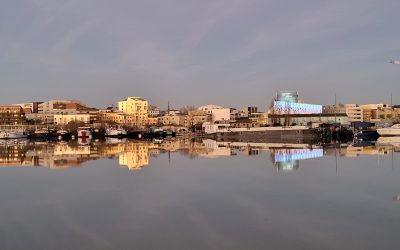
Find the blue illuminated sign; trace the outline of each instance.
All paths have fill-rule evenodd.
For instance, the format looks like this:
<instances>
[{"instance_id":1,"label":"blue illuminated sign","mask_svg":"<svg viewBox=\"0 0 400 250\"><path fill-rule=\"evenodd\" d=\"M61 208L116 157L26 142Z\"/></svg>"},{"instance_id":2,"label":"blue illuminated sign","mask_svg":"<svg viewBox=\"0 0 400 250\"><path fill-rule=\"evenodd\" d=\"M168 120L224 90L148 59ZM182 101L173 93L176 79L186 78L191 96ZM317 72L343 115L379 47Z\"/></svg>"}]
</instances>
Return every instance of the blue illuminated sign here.
<instances>
[{"instance_id":1,"label":"blue illuminated sign","mask_svg":"<svg viewBox=\"0 0 400 250\"><path fill-rule=\"evenodd\" d=\"M274 110L276 114L318 114L322 113L322 105L307 104L301 103L284 102L280 101L275 101L274 104Z\"/></svg>"}]
</instances>

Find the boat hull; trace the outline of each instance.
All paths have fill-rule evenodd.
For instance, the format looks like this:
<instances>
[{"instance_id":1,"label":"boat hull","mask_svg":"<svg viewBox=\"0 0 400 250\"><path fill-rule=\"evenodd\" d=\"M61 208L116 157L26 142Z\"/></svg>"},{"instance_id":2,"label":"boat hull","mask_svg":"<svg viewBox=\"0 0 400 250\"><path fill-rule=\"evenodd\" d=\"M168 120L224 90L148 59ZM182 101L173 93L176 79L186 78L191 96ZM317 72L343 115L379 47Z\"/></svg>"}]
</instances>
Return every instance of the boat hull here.
<instances>
[{"instance_id":1,"label":"boat hull","mask_svg":"<svg viewBox=\"0 0 400 250\"><path fill-rule=\"evenodd\" d=\"M400 136L400 129L384 128L380 129L377 130L377 131L380 136Z\"/></svg>"}]
</instances>

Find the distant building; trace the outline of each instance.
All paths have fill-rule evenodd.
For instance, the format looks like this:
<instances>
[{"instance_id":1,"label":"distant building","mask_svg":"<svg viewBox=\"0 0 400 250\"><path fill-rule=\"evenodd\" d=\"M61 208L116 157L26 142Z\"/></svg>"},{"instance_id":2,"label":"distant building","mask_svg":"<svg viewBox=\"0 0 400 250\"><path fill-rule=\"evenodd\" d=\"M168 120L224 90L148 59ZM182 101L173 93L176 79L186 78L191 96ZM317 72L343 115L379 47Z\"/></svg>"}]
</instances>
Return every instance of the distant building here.
<instances>
[{"instance_id":1,"label":"distant building","mask_svg":"<svg viewBox=\"0 0 400 250\"><path fill-rule=\"evenodd\" d=\"M240 110L239 115L239 117L251 117L252 115L253 114L258 112L258 108L256 107L244 107Z\"/></svg>"},{"instance_id":2,"label":"distant building","mask_svg":"<svg viewBox=\"0 0 400 250\"><path fill-rule=\"evenodd\" d=\"M197 109L205 112L210 115L212 114L212 110L215 109L221 109L224 107L220 106L211 104L209 105L207 105L199 107Z\"/></svg>"},{"instance_id":3,"label":"distant building","mask_svg":"<svg viewBox=\"0 0 400 250\"><path fill-rule=\"evenodd\" d=\"M148 110L149 106L147 101L139 97L128 97L126 100L118 102L118 111L132 116L132 120L126 125L137 127L143 127L147 125L148 123Z\"/></svg>"},{"instance_id":4,"label":"distant building","mask_svg":"<svg viewBox=\"0 0 400 250\"><path fill-rule=\"evenodd\" d=\"M198 108L198 110L202 111L211 116L211 121L217 123L225 123L230 121L231 119L231 109L229 108L224 108L220 106L214 105L205 105L207 106L202 106Z\"/></svg>"},{"instance_id":5,"label":"distant building","mask_svg":"<svg viewBox=\"0 0 400 250\"><path fill-rule=\"evenodd\" d=\"M339 104L337 105L326 105L322 107L322 113L325 114L341 114L346 113L346 108L344 104Z\"/></svg>"},{"instance_id":6,"label":"distant building","mask_svg":"<svg viewBox=\"0 0 400 250\"><path fill-rule=\"evenodd\" d=\"M151 117L156 117L160 116L161 112L160 109L159 109L155 106L150 105L148 111L148 116Z\"/></svg>"},{"instance_id":7,"label":"distant building","mask_svg":"<svg viewBox=\"0 0 400 250\"><path fill-rule=\"evenodd\" d=\"M159 117L158 118L158 124L165 126L171 125L176 126L182 126L186 127L189 125L188 116L180 114L168 115L167 113L166 115Z\"/></svg>"},{"instance_id":8,"label":"distant building","mask_svg":"<svg viewBox=\"0 0 400 250\"><path fill-rule=\"evenodd\" d=\"M191 110L193 111L189 111L188 116L189 122L189 126L191 126L202 125L203 123L211 120L211 115L208 115L205 111L197 110Z\"/></svg>"},{"instance_id":9,"label":"distant building","mask_svg":"<svg viewBox=\"0 0 400 250\"><path fill-rule=\"evenodd\" d=\"M33 113L34 114L38 113L39 109L39 104L44 103L42 102L33 102L29 103L25 103L15 104L12 105L17 105L22 107L24 111L25 114L29 114Z\"/></svg>"}]
</instances>

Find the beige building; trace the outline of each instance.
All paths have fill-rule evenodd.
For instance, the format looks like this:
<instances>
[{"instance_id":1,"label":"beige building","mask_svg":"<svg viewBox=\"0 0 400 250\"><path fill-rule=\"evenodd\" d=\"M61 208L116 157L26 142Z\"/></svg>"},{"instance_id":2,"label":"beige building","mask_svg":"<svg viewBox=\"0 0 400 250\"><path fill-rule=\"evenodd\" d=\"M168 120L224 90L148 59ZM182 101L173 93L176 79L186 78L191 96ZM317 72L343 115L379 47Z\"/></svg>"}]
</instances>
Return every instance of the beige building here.
<instances>
[{"instance_id":1,"label":"beige building","mask_svg":"<svg viewBox=\"0 0 400 250\"><path fill-rule=\"evenodd\" d=\"M148 123L148 106L149 108L148 101L147 101L139 97L128 97L126 100L118 102L118 111L125 114L130 115L126 120L129 126L142 127L146 126Z\"/></svg>"},{"instance_id":2,"label":"beige building","mask_svg":"<svg viewBox=\"0 0 400 250\"><path fill-rule=\"evenodd\" d=\"M184 115L176 114L174 115L166 115L159 117L158 118L158 123L161 125L166 126L170 125L177 126L183 126L187 127L189 123L188 120L188 116Z\"/></svg>"},{"instance_id":3,"label":"beige building","mask_svg":"<svg viewBox=\"0 0 400 250\"><path fill-rule=\"evenodd\" d=\"M189 125L190 126L202 125L204 122L211 121L211 114L207 114L207 112L200 110L191 110L193 111L189 111L188 115Z\"/></svg>"},{"instance_id":4,"label":"beige building","mask_svg":"<svg viewBox=\"0 0 400 250\"><path fill-rule=\"evenodd\" d=\"M348 116L348 120L350 123L353 122L360 122L364 121L363 116L363 108L356 104L345 104L345 108L347 116Z\"/></svg>"}]
</instances>

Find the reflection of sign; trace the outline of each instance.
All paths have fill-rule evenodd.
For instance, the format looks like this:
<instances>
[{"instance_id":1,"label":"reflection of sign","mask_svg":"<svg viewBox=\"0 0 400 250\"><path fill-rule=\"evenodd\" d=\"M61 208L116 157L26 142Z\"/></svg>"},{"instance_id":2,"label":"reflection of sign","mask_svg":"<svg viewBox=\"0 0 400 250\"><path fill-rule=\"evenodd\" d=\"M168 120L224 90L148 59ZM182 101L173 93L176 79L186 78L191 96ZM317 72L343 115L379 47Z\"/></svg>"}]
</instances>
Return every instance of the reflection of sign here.
<instances>
[{"instance_id":1,"label":"reflection of sign","mask_svg":"<svg viewBox=\"0 0 400 250\"><path fill-rule=\"evenodd\" d=\"M323 149L275 149L275 162L285 162L297 160L301 160L315 158L322 157L323 155Z\"/></svg>"},{"instance_id":2,"label":"reflection of sign","mask_svg":"<svg viewBox=\"0 0 400 250\"><path fill-rule=\"evenodd\" d=\"M275 113L280 114L318 114L322 113L322 105L307 104L301 103L286 102L280 101L275 101L274 104L274 109Z\"/></svg>"}]
</instances>

